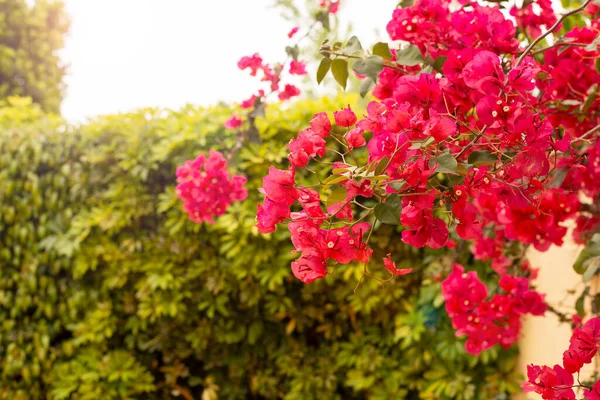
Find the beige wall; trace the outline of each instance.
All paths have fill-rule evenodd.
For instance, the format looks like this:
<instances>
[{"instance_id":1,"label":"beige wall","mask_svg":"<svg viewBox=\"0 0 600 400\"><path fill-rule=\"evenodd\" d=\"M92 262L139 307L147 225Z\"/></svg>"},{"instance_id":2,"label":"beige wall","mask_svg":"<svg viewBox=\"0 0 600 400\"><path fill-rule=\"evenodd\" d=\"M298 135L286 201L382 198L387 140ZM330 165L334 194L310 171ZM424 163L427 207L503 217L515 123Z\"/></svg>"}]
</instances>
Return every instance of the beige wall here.
<instances>
[{"instance_id":1,"label":"beige wall","mask_svg":"<svg viewBox=\"0 0 600 400\"><path fill-rule=\"evenodd\" d=\"M534 282L541 293L546 293L546 298L549 304L556 306L563 302L565 311L572 312L577 295L565 298L566 290L578 288L579 294L583 288L582 278L573 271L572 266L581 248L567 239L562 247L553 247L546 252L529 251L528 258L532 266L540 269L538 279ZM525 377L527 364L547 365L551 366L562 363L562 354L568 347L572 329L566 324L559 324L557 317L548 312L545 317L536 317L528 316L524 318L523 323L522 337L519 343L521 354L519 362L519 370ZM521 395L515 399L540 399L540 395ZM585 376L589 371L584 369L581 376Z\"/></svg>"}]
</instances>

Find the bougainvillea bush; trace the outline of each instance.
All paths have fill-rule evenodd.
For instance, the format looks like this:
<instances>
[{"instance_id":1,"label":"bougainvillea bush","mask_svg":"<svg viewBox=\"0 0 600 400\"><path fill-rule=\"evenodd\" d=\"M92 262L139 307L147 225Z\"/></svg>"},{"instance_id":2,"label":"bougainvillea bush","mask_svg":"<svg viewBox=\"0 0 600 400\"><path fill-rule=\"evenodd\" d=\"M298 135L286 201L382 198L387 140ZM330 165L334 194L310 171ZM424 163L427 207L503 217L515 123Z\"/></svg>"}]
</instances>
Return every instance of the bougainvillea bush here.
<instances>
[{"instance_id":1,"label":"bougainvillea bush","mask_svg":"<svg viewBox=\"0 0 600 400\"><path fill-rule=\"evenodd\" d=\"M383 287L411 275L411 265L396 265L400 258L392 252L376 253L374 234L387 224L400 226L402 243L415 248L438 249L452 258L457 250L469 249L475 259L485 263L495 278L492 286L481 281L481 274L455 262L440 273L442 298L456 335L465 338L465 351L475 355L498 346L508 348L519 339L522 315L544 316L550 310L569 323L585 317L584 327L576 329L562 367L530 367L524 389L541 394L544 399L571 399L578 393L588 399L600 399L596 375L579 379L579 369L594 358L598 344L597 320L583 308L591 288L585 287L576 305L578 316L559 313L532 285L537 270L524 260L529 246L541 251L563 243L567 235L585 246L574 267L587 283L600 267L600 99L600 7L590 0L577 4L563 4L562 13L556 14L550 0L504 1L483 4L467 1L417 0L402 2L385 23L390 42L380 42L366 50L355 36L344 42L323 41L316 80L319 84L329 73L345 89L352 74L360 81L360 95L373 95L364 112L357 112L355 103L336 110L320 109L306 126L289 139L287 168L270 167L259 190L265 198L257 207L257 230L265 235L288 229L297 258L290 263L294 276L306 284L343 272L347 264L363 265L354 293L365 280L373 280ZM255 75L261 70L275 92L289 62L291 74L298 70L300 56L297 45L289 61L268 69L258 55L243 58L239 66ZM267 96L264 91L255 95L246 119L239 117L227 127L241 130L240 137L252 129L257 110L264 109ZM314 19L326 29L328 19L337 13L339 2L324 1ZM571 374L578 373L575 384Z\"/></svg>"}]
</instances>

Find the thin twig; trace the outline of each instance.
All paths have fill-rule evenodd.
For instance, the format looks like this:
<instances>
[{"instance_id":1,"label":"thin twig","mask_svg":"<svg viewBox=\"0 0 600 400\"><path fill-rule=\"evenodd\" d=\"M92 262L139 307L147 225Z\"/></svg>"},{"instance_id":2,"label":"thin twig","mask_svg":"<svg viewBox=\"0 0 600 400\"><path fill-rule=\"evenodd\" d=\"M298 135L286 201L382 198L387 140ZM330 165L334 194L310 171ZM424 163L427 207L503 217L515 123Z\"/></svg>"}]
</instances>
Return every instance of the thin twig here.
<instances>
[{"instance_id":1,"label":"thin twig","mask_svg":"<svg viewBox=\"0 0 600 400\"><path fill-rule=\"evenodd\" d=\"M554 25L549 29L538 37L532 42L530 44L521 55L517 60L514 68L518 67L530 51L542 40L556 29L566 18L579 12L586 8L591 1L592 0L586 0L581 6L569 12L562 15L560 19L558 19Z\"/></svg>"},{"instance_id":2,"label":"thin twig","mask_svg":"<svg viewBox=\"0 0 600 400\"><path fill-rule=\"evenodd\" d=\"M585 140L590 136L599 131L600 131L600 125L597 126L591 129L585 133L581 136L577 138L573 139L572 143L573 142L579 141L581 140Z\"/></svg>"},{"instance_id":3,"label":"thin twig","mask_svg":"<svg viewBox=\"0 0 600 400\"><path fill-rule=\"evenodd\" d=\"M575 43L561 42L552 45L532 52L531 55L533 56L544 52L550 49L558 47L586 47L590 44L580 43Z\"/></svg>"},{"instance_id":4,"label":"thin twig","mask_svg":"<svg viewBox=\"0 0 600 400\"><path fill-rule=\"evenodd\" d=\"M483 135L487 129L487 124L480 132L475 134L475 138L461 150L461 152L456 156L456 160L457 160L469 149L474 146L477 142Z\"/></svg>"}]
</instances>

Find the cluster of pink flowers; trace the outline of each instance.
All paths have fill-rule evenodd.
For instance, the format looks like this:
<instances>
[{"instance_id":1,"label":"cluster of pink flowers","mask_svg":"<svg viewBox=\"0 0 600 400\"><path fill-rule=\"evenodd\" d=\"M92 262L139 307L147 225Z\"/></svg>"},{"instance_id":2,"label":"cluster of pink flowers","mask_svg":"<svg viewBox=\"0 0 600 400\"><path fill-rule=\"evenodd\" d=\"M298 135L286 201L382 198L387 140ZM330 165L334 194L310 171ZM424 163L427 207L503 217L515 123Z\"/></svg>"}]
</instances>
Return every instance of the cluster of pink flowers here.
<instances>
[{"instance_id":1,"label":"cluster of pink flowers","mask_svg":"<svg viewBox=\"0 0 600 400\"><path fill-rule=\"evenodd\" d=\"M542 33L541 28L543 25L547 29L551 27L557 20L557 19L552 8L552 0L534 0L529 2L521 8L514 6L511 8L510 13L515 19L519 28L525 32L530 37L537 37Z\"/></svg>"},{"instance_id":2,"label":"cluster of pink flowers","mask_svg":"<svg viewBox=\"0 0 600 400\"><path fill-rule=\"evenodd\" d=\"M600 380L590 387L579 384L575 385L573 374L579 374L583 365L591 363L597 352L600 341L600 318L592 318L583 325L575 329L570 340L570 345L563 355L563 365L556 365L552 368L547 366L528 365L528 381L523 384L524 391L539 393L543 399L556 400L576 400L576 394L573 388L585 388L584 397L589 400L600 400Z\"/></svg>"},{"instance_id":3,"label":"cluster of pink flowers","mask_svg":"<svg viewBox=\"0 0 600 400\"><path fill-rule=\"evenodd\" d=\"M281 77L284 66L280 64L273 66L263 62L263 60L257 53L252 56L244 56L238 63L238 67L242 70L248 69L251 76L258 76L259 72L262 72L261 81L269 83L269 91L276 94L280 100L287 100L293 97L300 95L300 89L291 84L281 85ZM306 75L305 63L297 60L291 60L288 72L292 75ZM242 108L250 108L254 106L257 99L263 99L265 96L265 91L261 89L258 93L253 95L247 100L241 103ZM296 32L290 32L291 38Z\"/></svg>"},{"instance_id":4,"label":"cluster of pink flowers","mask_svg":"<svg viewBox=\"0 0 600 400\"><path fill-rule=\"evenodd\" d=\"M257 52L254 55L242 57L238 63L238 68L242 70L248 70L253 77L260 77L261 82L266 82L268 85L267 89L260 89L259 91L240 103L241 108L246 109L252 109L259 103L265 104L265 101L268 95L276 95L280 101L286 101L301 94L301 90L295 85L289 83L281 84L286 66L290 75L302 76L307 74L305 62L296 58L291 59L287 68L287 63L270 65L263 60ZM239 116L233 115L225 124L226 128L231 129L239 128L243 124L243 120ZM290 30L287 36L291 39L299 32L299 27L295 27ZM327 6L336 9L339 2L332 5Z\"/></svg>"},{"instance_id":5,"label":"cluster of pink flowers","mask_svg":"<svg viewBox=\"0 0 600 400\"><path fill-rule=\"evenodd\" d=\"M461 265L455 264L452 272L442 284L442 295L446 304L446 310L452 321L457 336L463 335L467 336L465 347L468 352L476 355L498 343L507 349L517 341L521 326L520 317L525 314L542 315L547 309L543 295L529 289L529 283L528 278L503 275L498 284L505 294L495 294L489 299L487 287L478 278L476 272L472 271L466 273Z\"/></svg>"},{"instance_id":6,"label":"cluster of pink flowers","mask_svg":"<svg viewBox=\"0 0 600 400\"><path fill-rule=\"evenodd\" d=\"M178 184L175 191L176 195L183 201L183 208L191 220L197 223L205 222L213 222L214 218L223 214L232 202L245 200L248 193L244 186L247 178L237 175L230 176L227 170L227 161L220 152L211 151L207 158L203 153L194 160L188 160L184 165L177 168L176 172Z\"/></svg>"}]
</instances>

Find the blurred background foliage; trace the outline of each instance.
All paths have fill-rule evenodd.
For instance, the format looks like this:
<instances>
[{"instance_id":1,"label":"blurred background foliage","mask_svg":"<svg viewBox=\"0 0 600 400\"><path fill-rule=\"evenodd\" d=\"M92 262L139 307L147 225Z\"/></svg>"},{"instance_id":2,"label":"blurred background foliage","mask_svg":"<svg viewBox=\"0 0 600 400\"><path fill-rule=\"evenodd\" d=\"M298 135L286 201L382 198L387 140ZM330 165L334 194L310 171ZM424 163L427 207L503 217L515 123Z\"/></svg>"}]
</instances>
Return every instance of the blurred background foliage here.
<instances>
[{"instance_id":1,"label":"blurred background foliage","mask_svg":"<svg viewBox=\"0 0 600 400\"><path fill-rule=\"evenodd\" d=\"M0 0L0 99L4 99L9 96L29 96L45 110L58 113L63 96L64 88L63 79L67 68L61 63L58 52L63 48L65 35L69 28L69 21L62 2L54 0Z\"/></svg>"},{"instance_id":2,"label":"blurred background foliage","mask_svg":"<svg viewBox=\"0 0 600 400\"><path fill-rule=\"evenodd\" d=\"M188 106L178 111L146 109L127 114L100 117L82 126L72 126L24 98L10 98L0 105L0 362L0 399L289 399L506 399L519 388L520 377L513 372L518 349L500 351L495 348L476 358L465 353L462 340L455 338L440 297L440 279L453 262L443 253L405 247L395 226L380 226L374 234L375 255L370 267L374 273L382 272L381 258L390 251L403 267L414 267L416 271L381 288L375 280L366 278L353 294L363 266L340 266L334 274L307 286L293 278L289 265L294 257L287 230L281 229L270 235L259 235L254 227L261 180L271 163L285 168L286 144L318 110L335 110L357 99L339 98L298 102L285 110L271 104L264 119L257 120L262 142L245 144L230 168L248 177L249 200L235 205L213 225L188 222L174 193L175 167L207 149L225 150L234 146L237 133L222 128L232 109L222 106L207 109ZM458 260L482 272L465 251Z\"/></svg>"}]
</instances>

